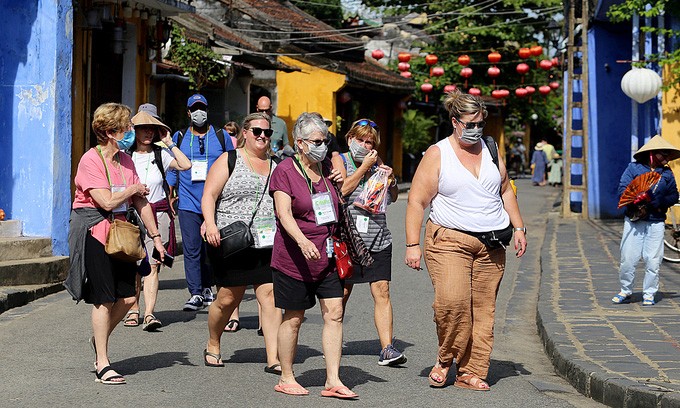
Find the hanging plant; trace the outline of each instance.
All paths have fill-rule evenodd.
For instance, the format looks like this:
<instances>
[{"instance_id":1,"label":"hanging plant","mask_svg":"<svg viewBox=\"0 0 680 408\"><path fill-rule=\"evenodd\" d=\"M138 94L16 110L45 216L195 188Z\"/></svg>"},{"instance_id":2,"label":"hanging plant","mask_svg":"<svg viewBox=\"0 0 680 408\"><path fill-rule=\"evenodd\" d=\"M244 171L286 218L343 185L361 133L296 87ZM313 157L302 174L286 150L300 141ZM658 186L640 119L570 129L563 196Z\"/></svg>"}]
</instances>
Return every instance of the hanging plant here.
<instances>
[{"instance_id":1,"label":"hanging plant","mask_svg":"<svg viewBox=\"0 0 680 408\"><path fill-rule=\"evenodd\" d=\"M174 25L171 37L170 60L177 64L189 78L190 87L192 91L199 91L207 85L215 83L227 77L228 74L223 64L219 63L222 57L211 50L211 49L191 41L185 37L184 30Z\"/></svg>"}]
</instances>

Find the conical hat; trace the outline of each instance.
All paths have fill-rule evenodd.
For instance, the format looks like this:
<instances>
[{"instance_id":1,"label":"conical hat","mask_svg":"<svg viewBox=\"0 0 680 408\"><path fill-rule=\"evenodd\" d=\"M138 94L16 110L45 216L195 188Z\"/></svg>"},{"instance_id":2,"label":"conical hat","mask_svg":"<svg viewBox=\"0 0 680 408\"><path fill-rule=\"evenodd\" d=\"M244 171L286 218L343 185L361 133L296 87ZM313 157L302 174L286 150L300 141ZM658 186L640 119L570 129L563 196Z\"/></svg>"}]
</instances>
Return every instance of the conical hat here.
<instances>
[{"instance_id":1,"label":"conical hat","mask_svg":"<svg viewBox=\"0 0 680 408\"><path fill-rule=\"evenodd\" d=\"M638 150L633 156L637 160L641 160L644 158L643 153L653 151L664 150L669 152L668 160L671 161L680 158L680 149L679 149L658 135L656 135L647 143Z\"/></svg>"},{"instance_id":2,"label":"conical hat","mask_svg":"<svg viewBox=\"0 0 680 408\"><path fill-rule=\"evenodd\" d=\"M141 111L132 117L132 122L134 126L149 125L159 126L165 129L169 132L171 129L166 125L159 120L154 117L146 111Z\"/></svg>"}]
</instances>

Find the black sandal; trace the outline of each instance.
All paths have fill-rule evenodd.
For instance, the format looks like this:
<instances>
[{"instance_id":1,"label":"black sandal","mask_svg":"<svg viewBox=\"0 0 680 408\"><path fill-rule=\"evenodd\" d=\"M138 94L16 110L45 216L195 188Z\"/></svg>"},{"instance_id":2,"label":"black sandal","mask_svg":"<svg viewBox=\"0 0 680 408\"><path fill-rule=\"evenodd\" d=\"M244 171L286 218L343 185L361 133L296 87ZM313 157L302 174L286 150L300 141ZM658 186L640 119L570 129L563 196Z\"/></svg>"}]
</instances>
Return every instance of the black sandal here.
<instances>
[{"instance_id":1,"label":"black sandal","mask_svg":"<svg viewBox=\"0 0 680 408\"><path fill-rule=\"evenodd\" d=\"M270 366L265 366L264 368L264 372L277 375L281 375L282 371L281 372L281 367L279 363L277 363Z\"/></svg>"},{"instance_id":2,"label":"black sandal","mask_svg":"<svg viewBox=\"0 0 680 408\"><path fill-rule=\"evenodd\" d=\"M95 382L101 383L105 385L117 385L126 384L126 380L123 376L119 374L113 375L105 379L103 378L106 373L110 371L115 371L109 364L100 371L95 371L96 377ZM113 381L113 380L123 379L121 381Z\"/></svg>"},{"instance_id":3,"label":"black sandal","mask_svg":"<svg viewBox=\"0 0 680 408\"><path fill-rule=\"evenodd\" d=\"M224 367L225 365L221 360L221 354L212 353L207 351L205 348L203 354L204 358L204 362L205 366L212 367ZM211 363L207 361L207 357L211 357L215 359L218 363Z\"/></svg>"},{"instance_id":4,"label":"black sandal","mask_svg":"<svg viewBox=\"0 0 680 408\"><path fill-rule=\"evenodd\" d=\"M231 333L239 331L241 329L240 325L240 321L235 319L231 319L233 320L229 320L224 329L224 332L231 332Z\"/></svg>"}]
</instances>

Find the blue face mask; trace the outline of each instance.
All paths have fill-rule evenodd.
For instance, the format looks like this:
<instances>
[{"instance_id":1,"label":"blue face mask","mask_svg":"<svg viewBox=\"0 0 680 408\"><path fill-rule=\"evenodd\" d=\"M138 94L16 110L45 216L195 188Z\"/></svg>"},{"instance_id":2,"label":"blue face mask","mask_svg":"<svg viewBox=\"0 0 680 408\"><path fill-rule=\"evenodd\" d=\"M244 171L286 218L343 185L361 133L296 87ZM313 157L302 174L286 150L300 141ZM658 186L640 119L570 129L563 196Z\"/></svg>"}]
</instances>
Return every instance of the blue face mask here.
<instances>
[{"instance_id":1,"label":"blue face mask","mask_svg":"<svg viewBox=\"0 0 680 408\"><path fill-rule=\"evenodd\" d=\"M127 150L132 146L135 141L135 131L133 130L129 130L124 133L124 135L123 139L117 141L118 146L120 150L126 151Z\"/></svg>"}]
</instances>

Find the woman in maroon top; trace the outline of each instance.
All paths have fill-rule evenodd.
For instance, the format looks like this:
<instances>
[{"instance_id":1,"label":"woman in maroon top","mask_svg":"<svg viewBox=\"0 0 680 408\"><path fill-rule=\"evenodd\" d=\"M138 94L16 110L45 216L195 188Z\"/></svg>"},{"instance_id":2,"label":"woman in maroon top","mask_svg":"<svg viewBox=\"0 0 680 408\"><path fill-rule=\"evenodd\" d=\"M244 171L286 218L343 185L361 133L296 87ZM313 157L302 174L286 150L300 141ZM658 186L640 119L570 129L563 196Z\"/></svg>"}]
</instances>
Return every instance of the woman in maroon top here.
<instances>
[{"instance_id":1,"label":"woman in maroon top","mask_svg":"<svg viewBox=\"0 0 680 408\"><path fill-rule=\"evenodd\" d=\"M296 122L293 131L297 155L281 162L273 172L270 184L270 193L273 197L277 218L277 230L274 241L272 259L275 306L285 310L283 320L278 333L278 348L282 374L274 390L291 395L308 395L308 391L296 382L293 372L293 362L296 352L299 331L306 309L311 309L319 298L324 324L322 340L327 376L322 396L342 398L357 398L356 394L349 390L339 379L339 370L342 347L342 308L343 284L336 271L331 237L337 226L339 211L339 200L333 183L341 184L343 180L339 171L333 169L330 160L325 160L327 147L327 128L322 120L314 114L302 113Z\"/></svg>"}]
</instances>

